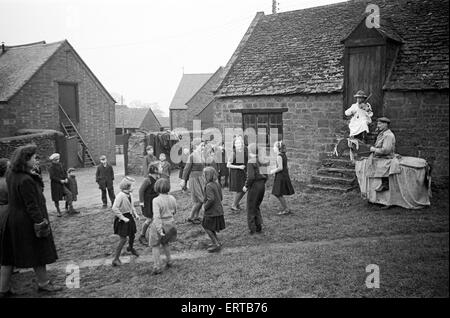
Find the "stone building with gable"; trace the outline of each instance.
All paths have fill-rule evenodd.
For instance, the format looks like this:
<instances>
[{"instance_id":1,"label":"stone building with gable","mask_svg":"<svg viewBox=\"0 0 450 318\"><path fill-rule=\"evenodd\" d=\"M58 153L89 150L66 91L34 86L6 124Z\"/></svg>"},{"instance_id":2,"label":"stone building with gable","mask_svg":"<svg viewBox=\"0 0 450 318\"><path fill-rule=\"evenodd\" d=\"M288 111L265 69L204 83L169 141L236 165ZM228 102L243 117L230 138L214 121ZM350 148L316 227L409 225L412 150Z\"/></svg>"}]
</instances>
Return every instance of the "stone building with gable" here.
<instances>
[{"instance_id":1,"label":"stone building with gable","mask_svg":"<svg viewBox=\"0 0 450 318\"><path fill-rule=\"evenodd\" d=\"M61 131L68 139L76 138L79 142L69 143L76 148L73 153L78 153L78 165L91 165L95 164L99 156L105 154L111 163L115 164L115 101L98 79L67 40L52 43L40 42L15 46L2 45L0 55L0 138L13 136L19 131L25 129Z\"/></svg>"},{"instance_id":2,"label":"stone building with gable","mask_svg":"<svg viewBox=\"0 0 450 318\"><path fill-rule=\"evenodd\" d=\"M448 64L449 34L448 16L449 6L448 0L437 1L423 0L398 0L394 1L373 0L369 1L351 1L299 10L268 15L258 12L222 73L221 80L215 90L217 100L214 110L214 125L222 130L227 127L256 128L279 128L283 139L287 144L292 179L310 182L325 159L330 156L337 140L345 136L348 129L344 112L354 101L353 95L360 89L372 94L370 102L374 111L374 122L377 117L386 116L391 119L391 128L397 138L396 153L426 158L433 167L433 176L448 181L449 145ZM380 8L380 28L368 28L365 23L367 15L365 11L368 4L375 4Z\"/></svg>"}]
</instances>

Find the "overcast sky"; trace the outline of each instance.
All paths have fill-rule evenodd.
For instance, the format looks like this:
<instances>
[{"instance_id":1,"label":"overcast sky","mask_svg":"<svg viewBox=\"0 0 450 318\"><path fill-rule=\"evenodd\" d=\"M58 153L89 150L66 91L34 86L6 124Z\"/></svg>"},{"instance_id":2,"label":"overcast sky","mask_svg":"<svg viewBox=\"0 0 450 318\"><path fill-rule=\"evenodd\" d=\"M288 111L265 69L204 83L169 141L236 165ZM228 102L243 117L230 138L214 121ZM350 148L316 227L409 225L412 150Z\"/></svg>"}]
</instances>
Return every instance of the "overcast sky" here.
<instances>
[{"instance_id":1,"label":"overcast sky","mask_svg":"<svg viewBox=\"0 0 450 318\"><path fill-rule=\"evenodd\" d=\"M0 41L4 41L6 45L14 45L44 40L48 43L67 39L110 93L122 94L126 102L137 100L148 102L155 102L168 113L168 108L183 73L214 73L219 66L225 66L257 12L262 11L269 15L272 11L272 0L163 0L159 1L145 0L80 0L0 0ZM341 0L278 0L279 12L289 11L343 1Z\"/></svg>"}]
</instances>

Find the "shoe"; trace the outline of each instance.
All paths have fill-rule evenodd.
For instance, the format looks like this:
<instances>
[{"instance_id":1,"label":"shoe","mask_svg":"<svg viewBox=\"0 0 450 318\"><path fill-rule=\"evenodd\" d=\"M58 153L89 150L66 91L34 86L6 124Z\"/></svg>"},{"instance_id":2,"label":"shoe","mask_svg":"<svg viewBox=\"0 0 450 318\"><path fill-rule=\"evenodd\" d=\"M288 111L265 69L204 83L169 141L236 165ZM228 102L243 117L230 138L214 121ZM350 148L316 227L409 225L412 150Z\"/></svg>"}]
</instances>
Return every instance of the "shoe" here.
<instances>
[{"instance_id":1,"label":"shoe","mask_svg":"<svg viewBox=\"0 0 450 318\"><path fill-rule=\"evenodd\" d=\"M174 267L173 266L173 262L171 261L169 262L167 262L165 266L167 269L170 268Z\"/></svg>"},{"instance_id":2,"label":"shoe","mask_svg":"<svg viewBox=\"0 0 450 318\"><path fill-rule=\"evenodd\" d=\"M215 245L210 247L206 250L210 253L218 252L221 248L220 245Z\"/></svg>"},{"instance_id":3,"label":"shoe","mask_svg":"<svg viewBox=\"0 0 450 318\"><path fill-rule=\"evenodd\" d=\"M53 285L53 284L54 283L50 282L43 286L38 285L38 292L57 292L62 290L63 289L62 287Z\"/></svg>"},{"instance_id":4,"label":"shoe","mask_svg":"<svg viewBox=\"0 0 450 318\"><path fill-rule=\"evenodd\" d=\"M133 255L137 257L139 257L139 254L137 252L134 248L127 247L127 251L131 253Z\"/></svg>"},{"instance_id":5,"label":"shoe","mask_svg":"<svg viewBox=\"0 0 450 318\"><path fill-rule=\"evenodd\" d=\"M143 245L148 246L148 242L146 238L144 237L146 236L140 236L139 238L139 242Z\"/></svg>"},{"instance_id":6,"label":"shoe","mask_svg":"<svg viewBox=\"0 0 450 318\"><path fill-rule=\"evenodd\" d=\"M152 272L150 273L153 275L157 275L162 273L162 270L159 268L153 268Z\"/></svg>"},{"instance_id":7,"label":"shoe","mask_svg":"<svg viewBox=\"0 0 450 318\"><path fill-rule=\"evenodd\" d=\"M102 207L102 208L106 209L104 208L107 208L107 204L103 204Z\"/></svg>"},{"instance_id":8,"label":"shoe","mask_svg":"<svg viewBox=\"0 0 450 318\"><path fill-rule=\"evenodd\" d=\"M61 211L58 210L57 213L57 217L62 217L62 215Z\"/></svg>"},{"instance_id":9,"label":"shoe","mask_svg":"<svg viewBox=\"0 0 450 318\"><path fill-rule=\"evenodd\" d=\"M16 296L17 294L11 291L11 289L10 289L5 292L0 292L0 298L8 298Z\"/></svg>"},{"instance_id":10,"label":"shoe","mask_svg":"<svg viewBox=\"0 0 450 318\"><path fill-rule=\"evenodd\" d=\"M122 263L118 258L117 260L113 260L112 262L112 266L114 267L117 266L121 266L122 264Z\"/></svg>"}]
</instances>

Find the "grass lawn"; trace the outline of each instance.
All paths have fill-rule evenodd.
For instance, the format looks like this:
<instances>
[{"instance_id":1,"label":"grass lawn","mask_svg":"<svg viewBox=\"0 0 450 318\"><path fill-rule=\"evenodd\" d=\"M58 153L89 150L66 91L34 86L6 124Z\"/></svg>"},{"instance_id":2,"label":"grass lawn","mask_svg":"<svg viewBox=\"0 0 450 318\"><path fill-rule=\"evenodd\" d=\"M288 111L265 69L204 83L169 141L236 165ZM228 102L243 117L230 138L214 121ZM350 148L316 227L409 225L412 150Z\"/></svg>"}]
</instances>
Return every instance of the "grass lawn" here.
<instances>
[{"instance_id":1,"label":"grass lawn","mask_svg":"<svg viewBox=\"0 0 450 318\"><path fill-rule=\"evenodd\" d=\"M223 201L227 228L218 235L225 245L221 253L212 255L205 252L209 240L201 227L184 222L190 213L189 193L175 192L179 209L175 217L178 231L178 240L172 246L173 253L200 253L201 257L176 260L175 267L157 276L150 275L153 262L124 264L120 269L104 266L81 269L81 289L67 290L54 295L37 295L31 283L32 272L20 273L14 276L17 287L24 292L25 297L278 297L448 297L448 190L442 190L434 194L431 207L419 210L407 210L400 208L381 210L376 206L367 204L356 192L341 194L302 191L302 185L296 185L297 193L287 199L295 214L281 217L275 214L279 211L278 203L268 188L262 207L264 235L250 236L247 230L244 198L242 212L232 214L229 208L232 200L231 194L225 188ZM51 219L61 264L105 257L111 258L118 238L112 234L113 215L109 209L103 210L97 203L80 209L82 214L78 216ZM368 289L365 285L366 273L365 269L368 264L377 264L380 268L381 285L379 289ZM66 274L59 270L52 270L51 274L57 282L64 284ZM138 250L143 256L151 252L137 242Z\"/></svg>"}]
</instances>

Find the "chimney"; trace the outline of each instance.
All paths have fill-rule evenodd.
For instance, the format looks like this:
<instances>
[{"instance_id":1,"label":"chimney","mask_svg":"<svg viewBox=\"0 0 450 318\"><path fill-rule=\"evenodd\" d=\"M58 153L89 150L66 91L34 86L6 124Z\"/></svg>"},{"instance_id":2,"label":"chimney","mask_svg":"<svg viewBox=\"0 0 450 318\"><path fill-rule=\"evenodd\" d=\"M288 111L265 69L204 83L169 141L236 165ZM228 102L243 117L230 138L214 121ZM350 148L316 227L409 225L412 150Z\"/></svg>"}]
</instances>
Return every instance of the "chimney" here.
<instances>
[{"instance_id":1,"label":"chimney","mask_svg":"<svg viewBox=\"0 0 450 318\"><path fill-rule=\"evenodd\" d=\"M277 6L278 4L276 0L272 0L272 14L276 14L277 12Z\"/></svg>"}]
</instances>

